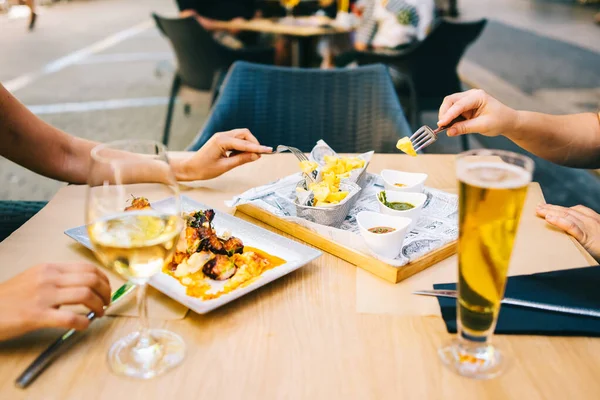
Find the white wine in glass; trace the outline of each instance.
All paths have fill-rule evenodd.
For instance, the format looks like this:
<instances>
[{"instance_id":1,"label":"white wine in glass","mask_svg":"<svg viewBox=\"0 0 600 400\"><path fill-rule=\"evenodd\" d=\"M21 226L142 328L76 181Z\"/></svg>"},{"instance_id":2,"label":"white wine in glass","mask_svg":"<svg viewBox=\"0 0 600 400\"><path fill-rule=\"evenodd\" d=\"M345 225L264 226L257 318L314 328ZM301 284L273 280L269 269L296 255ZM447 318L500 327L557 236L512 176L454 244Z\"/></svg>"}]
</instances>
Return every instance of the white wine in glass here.
<instances>
[{"instance_id":1,"label":"white wine in glass","mask_svg":"<svg viewBox=\"0 0 600 400\"><path fill-rule=\"evenodd\" d=\"M113 371L118 374L145 379L154 377L181 363L184 357L185 347L183 340L177 335L168 331L149 328L145 295L148 282L152 276L160 272L166 263L170 262L184 224L181 214L178 187L167 158L166 148L158 142L139 140L126 140L100 145L92 150L92 159L88 179L88 190L86 218L89 236L97 257L105 266L114 270L137 285L140 330L115 342L109 351L108 360ZM147 196L174 197L169 207L156 210L147 205L140 207L127 207L133 196Z\"/></svg>"}]
</instances>

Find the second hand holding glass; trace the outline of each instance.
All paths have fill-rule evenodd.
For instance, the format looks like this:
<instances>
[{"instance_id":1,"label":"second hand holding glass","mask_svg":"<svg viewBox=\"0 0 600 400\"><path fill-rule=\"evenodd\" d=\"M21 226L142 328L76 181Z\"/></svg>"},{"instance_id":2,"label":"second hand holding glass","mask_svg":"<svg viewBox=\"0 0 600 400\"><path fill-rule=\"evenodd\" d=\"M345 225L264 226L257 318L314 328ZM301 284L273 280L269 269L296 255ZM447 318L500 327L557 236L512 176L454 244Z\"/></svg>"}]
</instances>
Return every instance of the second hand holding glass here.
<instances>
[{"instance_id":1,"label":"second hand holding glass","mask_svg":"<svg viewBox=\"0 0 600 400\"><path fill-rule=\"evenodd\" d=\"M177 365L184 359L185 344L180 336L165 330L149 329L147 315L146 290L149 279L161 271L165 264L169 262L173 254L184 223L181 215L178 186L168 161L165 147L157 142L140 140L127 140L97 146L92 151L92 162L90 168L86 218L88 226L88 233L97 258L106 266L138 285L137 293L140 330L118 340L109 351L108 362L115 373L138 378L148 379L160 374ZM165 197L172 196L176 199L170 209L155 210L142 202L128 207L133 195L141 196L147 191Z\"/></svg>"}]
</instances>

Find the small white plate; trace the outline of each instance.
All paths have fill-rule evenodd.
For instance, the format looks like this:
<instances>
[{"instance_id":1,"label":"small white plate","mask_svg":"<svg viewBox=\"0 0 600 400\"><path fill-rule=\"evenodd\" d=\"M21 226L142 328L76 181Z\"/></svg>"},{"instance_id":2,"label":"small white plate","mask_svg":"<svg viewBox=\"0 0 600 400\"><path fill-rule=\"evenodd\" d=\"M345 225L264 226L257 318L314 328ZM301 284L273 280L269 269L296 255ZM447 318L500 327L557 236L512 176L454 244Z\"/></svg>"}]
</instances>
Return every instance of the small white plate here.
<instances>
[{"instance_id":1,"label":"small white plate","mask_svg":"<svg viewBox=\"0 0 600 400\"><path fill-rule=\"evenodd\" d=\"M307 264L320 256L321 252L305 245L286 238L225 213L215 210L214 226L218 233L229 232L243 241L245 246L255 247L268 253L286 260L285 264L266 271L258 279L247 286L238 288L215 299L204 300L186 295L186 288L176 279L162 272L154 276L150 281L150 285L170 297L200 314L204 314L232 301ZM64 233L89 249L92 249L85 225L68 230ZM183 212L190 212L212 208L181 195L181 205ZM159 210L170 205L174 198L169 198L152 203L153 208Z\"/></svg>"},{"instance_id":2,"label":"small white plate","mask_svg":"<svg viewBox=\"0 0 600 400\"><path fill-rule=\"evenodd\" d=\"M380 212L388 215L409 218L412 220L409 229L413 229L416 225L422 213L423 206L427 200L427 195L423 193L399 192L386 190L386 200L391 203L396 202L403 202L411 204L415 207L407 210L395 210L390 208L383 204L379 198L379 193L376 195Z\"/></svg>"},{"instance_id":3,"label":"small white plate","mask_svg":"<svg viewBox=\"0 0 600 400\"><path fill-rule=\"evenodd\" d=\"M422 193L424 189L424 185L429 175L422 173L413 173L386 169L381 171L381 176L384 182L385 189L390 191L407 192L413 192ZM408 185L404 187L395 186L396 183Z\"/></svg>"},{"instance_id":4,"label":"small white plate","mask_svg":"<svg viewBox=\"0 0 600 400\"><path fill-rule=\"evenodd\" d=\"M385 215L383 214L370 211L360 211L356 217L361 235L370 249L377 254L383 257L395 259L402 250L403 243L407 232L412 220L408 218ZM379 234L371 232L368 230L375 227L389 227L395 229L392 232Z\"/></svg>"}]
</instances>

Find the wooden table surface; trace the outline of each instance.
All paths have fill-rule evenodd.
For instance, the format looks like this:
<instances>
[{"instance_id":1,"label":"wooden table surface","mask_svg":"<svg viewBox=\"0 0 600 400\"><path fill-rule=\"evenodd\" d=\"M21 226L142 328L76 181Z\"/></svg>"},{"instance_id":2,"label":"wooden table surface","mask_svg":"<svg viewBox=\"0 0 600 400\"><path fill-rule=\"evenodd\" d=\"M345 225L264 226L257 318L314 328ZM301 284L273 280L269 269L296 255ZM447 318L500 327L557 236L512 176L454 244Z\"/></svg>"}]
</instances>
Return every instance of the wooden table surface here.
<instances>
[{"instance_id":1,"label":"wooden table surface","mask_svg":"<svg viewBox=\"0 0 600 400\"><path fill-rule=\"evenodd\" d=\"M164 376L145 382L114 376L107 367L106 353L111 343L136 328L136 318L106 317L94 323L86 334L27 390L15 389L14 378L56 337L57 331L38 332L19 339L0 344L0 399L12 399L339 399L600 399L600 339L521 336L498 336L496 340L512 363L505 375L490 381L475 381L456 376L442 366L437 356L437 348L450 339L440 316L400 316L357 312L357 268L325 253L321 258L299 270L207 315L188 314L185 319L165 322L154 320L153 326L169 329L183 336L187 344L187 357L182 365ZM77 251L63 236L63 230L83 222L84 187L68 186L62 192L81 200L79 208L71 206L64 221L43 214L35 217L14 236L0 243L0 265L6 269L7 247L15 245L16 237L29 237L36 252L22 255L21 263L37 262L41 250L53 248L54 261L93 260L88 253ZM290 154L268 156L183 193L225 211L223 201L244 190L296 171L297 163ZM417 158L395 155L376 155L370 167L371 172L392 168L429 173L428 187L449 188L456 186L452 156L425 155ZM435 265L427 273L436 274ZM401 288L402 282L389 288Z\"/></svg>"},{"instance_id":2,"label":"wooden table surface","mask_svg":"<svg viewBox=\"0 0 600 400\"><path fill-rule=\"evenodd\" d=\"M311 24L309 21L317 21L312 17L297 17L298 24L283 23L273 19L261 18L255 18L250 20L218 21L214 22L216 28L226 30L233 30L250 31L299 37L325 36L330 35L347 33L354 30L351 28L344 28L332 25L333 21L326 18L321 24L328 23L328 27Z\"/></svg>"}]
</instances>

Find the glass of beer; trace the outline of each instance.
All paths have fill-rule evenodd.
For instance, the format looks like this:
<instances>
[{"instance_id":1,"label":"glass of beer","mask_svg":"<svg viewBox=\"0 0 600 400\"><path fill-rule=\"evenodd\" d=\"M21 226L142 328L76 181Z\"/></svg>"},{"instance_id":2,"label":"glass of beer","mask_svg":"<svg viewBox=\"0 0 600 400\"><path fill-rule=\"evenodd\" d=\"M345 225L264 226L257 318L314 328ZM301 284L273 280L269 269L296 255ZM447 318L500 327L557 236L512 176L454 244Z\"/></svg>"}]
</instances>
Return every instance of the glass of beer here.
<instances>
[{"instance_id":1,"label":"glass of beer","mask_svg":"<svg viewBox=\"0 0 600 400\"><path fill-rule=\"evenodd\" d=\"M113 371L117 374L144 379L152 378L179 364L184 359L185 345L181 337L169 331L149 328L147 315L146 290L149 280L163 268L171 259L184 224L181 213L178 186L167 157L166 148L160 143L147 140L124 140L96 146L91 153L92 160L89 168L86 213L88 232L95 254L101 263L137 285L137 299L140 326L138 330L118 340L109 350L108 361ZM172 199L158 210L149 204L149 199L163 199L168 197Z\"/></svg>"},{"instance_id":2,"label":"glass of beer","mask_svg":"<svg viewBox=\"0 0 600 400\"><path fill-rule=\"evenodd\" d=\"M439 354L445 365L461 375L480 379L491 378L501 373L505 364L505 357L491 342L505 288L511 255L529 183L532 179L534 164L530 158L512 152L482 149L469 151L458 155L456 162L456 170L459 183L459 215L457 327L457 338L450 344L440 349Z\"/></svg>"}]
</instances>

